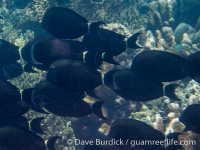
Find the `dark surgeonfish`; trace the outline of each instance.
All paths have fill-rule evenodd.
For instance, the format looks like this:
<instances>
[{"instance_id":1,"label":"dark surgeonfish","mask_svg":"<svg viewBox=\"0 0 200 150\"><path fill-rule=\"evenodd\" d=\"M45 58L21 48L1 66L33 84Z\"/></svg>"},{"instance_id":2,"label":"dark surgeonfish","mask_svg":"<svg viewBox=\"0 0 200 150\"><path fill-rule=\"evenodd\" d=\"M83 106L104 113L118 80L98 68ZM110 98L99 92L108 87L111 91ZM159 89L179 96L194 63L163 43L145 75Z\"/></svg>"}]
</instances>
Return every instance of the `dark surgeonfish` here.
<instances>
[{"instance_id":1,"label":"dark surgeonfish","mask_svg":"<svg viewBox=\"0 0 200 150\"><path fill-rule=\"evenodd\" d=\"M145 80L155 82L169 82L179 80L185 78L187 75L181 71L184 64L186 61L186 59L172 53L167 52L163 51L153 50L149 50L151 51L144 51L135 56L132 62L130 70L139 77Z\"/></svg>"},{"instance_id":2,"label":"dark surgeonfish","mask_svg":"<svg viewBox=\"0 0 200 150\"><path fill-rule=\"evenodd\" d=\"M108 136L112 139L119 140L121 140L123 144L119 145L118 147L124 150L128 150L132 149L139 150L176 150L183 149L182 145L177 145L178 142L179 144L178 136L182 133L176 133L178 132L168 134L167 137L169 139L173 139L171 140L176 141L176 144L171 143L171 145L164 145L166 144L165 135L161 132L155 129L149 125L145 123L138 120L132 119L119 119L117 120L116 120L111 124L110 131ZM154 143L156 142L154 141L160 141L158 142Z\"/></svg>"},{"instance_id":3,"label":"dark surgeonfish","mask_svg":"<svg viewBox=\"0 0 200 150\"><path fill-rule=\"evenodd\" d=\"M4 80L11 79L15 78L19 76L24 72L21 64L17 62L15 62L11 64L2 68L0 68L0 79L6 79Z\"/></svg>"},{"instance_id":4,"label":"dark surgeonfish","mask_svg":"<svg viewBox=\"0 0 200 150\"><path fill-rule=\"evenodd\" d=\"M53 146L55 141L61 137L56 136L51 138L47 141L47 144L45 145L45 140L36 134L32 132L31 131L16 127L17 126L5 126L0 128L0 149L5 150L46 150L47 148L52 150L56 150L55 149ZM51 145L51 147L46 147L46 146L47 145ZM53 139L55 140L50 140Z\"/></svg>"},{"instance_id":5,"label":"dark surgeonfish","mask_svg":"<svg viewBox=\"0 0 200 150\"><path fill-rule=\"evenodd\" d=\"M2 39L0 39L0 68L2 68L11 64L15 62L20 59L20 55L18 49L18 47L13 44L10 43Z\"/></svg>"},{"instance_id":6,"label":"dark surgeonfish","mask_svg":"<svg viewBox=\"0 0 200 150\"><path fill-rule=\"evenodd\" d=\"M106 73L103 78L104 82L104 84L110 88L117 94L126 100L135 101L147 101L155 99L163 96L163 87L162 83L156 83L143 80L137 76L129 70L127 69L123 69L125 70L112 70Z\"/></svg>"},{"instance_id":7,"label":"dark surgeonfish","mask_svg":"<svg viewBox=\"0 0 200 150\"><path fill-rule=\"evenodd\" d=\"M37 112L45 114L50 114L44 110L39 106L34 104L32 101L32 92L36 89L32 88L27 88L29 89L24 89L21 93L22 100L23 100L30 105L31 110L33 110Z\"/></svg>"},{"instance_id":8,"label":"dark surgeonfish","mask_svg":"<svg viewBox=\"0 0 200 150\"><path fill-rule=\"evenodd\" d=\"M0 127L6 126L9 125L14 126L18 126L25 129L29 130L29 124L27 119L23 116L18 116L16 117L4 118L0 118Z\"/></svg>"},{"instance_id":9,"label":"dark surgeonfish","mask_svg":"<svg viewBox=\"0 0 200 150\"><path fill-rule=\"evenodd\" d=\"M55 115L63 117L81 117L86 116L91 114L95 114L98 117L103 120L106 120L106 117L103 116L101 108L104 102L103 101L99 101L95 103L91 106L86 102L83 100L78 101L80 102L73 102L73 99L65 99L58 101L54 103L43 106L50 112Z\"/></svg>"},{"instance_id":10,"label":"dark surgeonfish","mask_svg":"<svg viewBox=\"0 0 200 150\"><path fill-rule=\"evenodd\" d=\"M46 79L59 88L67 92L85 92L90 96L96 97L94 90L95 88L102 84L102 80L101 73L97 71L93 68L91 67L87 64L81 61L75 60L66 59L62 59L54 62L50 67L46 75Z\"/></svg>"},{"instance_id":11,"label":"dark surgeonfish","mask_svg":"<svg viewBox=\"0 0 200 150\"><path fill-rule=\"evenodd\" d=\"M20 92L20 90L15 86L9 82L5 80L1 79L0 80L0 106L2 110L0 110L1 111L7 111L8 114L9 112L9 111L8 108L16 107L18 107L19 111L24 109L25 113L26 111L26 106L29 107L31 107L32 110L42 113L44 113L49 114L43 110L39 107L38 107L32 103L31 102L31 94L33 90L34 89L28 88L30 89L24 89L24 90ZM9 110L11 111L11 115L14 110ZM4 106L6 107L9 107L7 108L4 108ZM17 108L15 109L17 112ZM17 103L14 103L15 102Z\"/></svg>"},{"instance_id":12,"label":"dark surgeonfish","mask_svg":"<svg viewBox=\"0 0 200 150\"><path fill-rule=\"evenodd\" d=\"M153 149L151 150L163 147L164 143L165 137L161 132L155 129L149 125L145 123L138 120L132 119L117 119L119 120L115 120L111 125L110 131L108 136L116 140L120 140L124 142L123 146L121 143L120 147L125 149L127 147L135 149L149 149L147 150ZM145 140L152 141L152 142L157 140L158 141L163 141L163 144L159 143L155 144L136 144L133 142L131 144L131 141L145 141Z\"/></svg>"},{"instance_id":13,"label":"dark surgeonfish","mask_svg":"<svg viewBox=\"0 0 200 150\"><path fill-rule=\"evenodd\" d=\"M47 10L44 15L43 18L41 25L41 26L53 36L60 39L74 39L82 36L88 32L88 22L86 19L75 12L67 8L61 7L52 7Z\"/></svg>"},{"instance_id":14,"label":"dark surgeonfish","mask_svg":"<svg viewBox=\"0 0 200 150\"><path fill-rule=\"evenodd\" d=\"M164 86L164 95L170 98L171 100L176 101L180 101L181 99L177 97L177 95L175 93L176 88L179 87L183 87L181 85L177 84L173 83L175 84L168 84Z\"/></svg>"},{"instance_id":15,"label":"dark surgeonfish","mask_svg":"<svg viewBox=\"0 0 200 150\"><path fill-rule=\"evenodd\" d=\"M0 118L0 127L7 126L14 126L19 127L23 129L30 130L35 133L40 134L44 134L44 132L42 130L40 126L40 121L46 118L42 117L35 118L30 121L29 121L23 116L18 116L16 117L4 118Z\"/></svg>"},{"instance_id":16,"label":"dark surgeonfish","mask_svg":"<svg viewBox=\"0 0 200 150\"><path fill-rule=\"evenodd\" d=\"M50 65L55 61L59 59L64 59L62 58L70 59L74 59L83 61L83 53L85 50L85 49L82 43L77 41L67 40L62 40L54 38L49 38L41 37L39 38L35 38L31 40L22 48L21 53L23 59L27 62L28 62L28 66L26 66L25 65L24 70L28 72L33 72L32 67L33 66L41 70L48 70Z\"/></svg>"},{"instance_id":17,"label":"dark surgeonfish","mask_svg":"<svg viewBox=\"0 0 200 150\"><path fill-rule=\"evenodd\" d=\"M49 104L54 103L58 101L62 101L64 98L67 102L68 100L69 99L73 99L74 102L82 100L85 96L84 92L76 92L73 94L74 93L65 92L54 85L51 82L47 81L42 81L38 83L37 83L34 88L33 88L31 97L32 101L35 105L42 106L42 107Z\"/></svg>"},{"instance_id":18,"label":"dark surgeonfish","mask_svg":"<svg viewBox=\"0 0 200 150\"><path fill-rule=\"evenodd\" d=\"M186 62L183 67L183 72L189 76L191 78L197 82L200 83L200 68L199 70L200 66L199 68L200 60L200 51L198 51L192 54L188 57Z\"/></svg>"},{"instance_id":19,"label":"dark surgeonfish","mask_svg":"<svg viewBox=\"0 0 200 150\"><path fill-rule=\"evenodd\" d=\"M0 80L0 106L3 105L11 103L17 101L21 100L21 97L20 90L15 86L9 82L5 80L1 79Z\"/></svg>"},{"instance_id":20,"label":"dark surgeonfish","mask_svg":"<svg viewBox=\"0 0 200 150\"><path fill-rule=\"evenodd\" d=\"M20 100L16 101L14 101L14 102L3 105L0 105L0 118L9 117L15 117L20 116L24 114L29 111L30 107L31 106L24 101Z\"/></svg>"},{"instance_id":21,"label":"dark surgeonfish","mask_svg":"<svg viewBox=\"0 0 200 150\"><path fill-rule=\"evenodd\" d=\"M103 104L103 101L99 101L95 103L91 106L86 102L83 99L85 96L84 92L66 92L58 88L49 82L47 81L43 81L39 83L33 88L35 89L32 93L32 100L34 104L45 108L50 112L58 116L67 117L80 117L89 115L93 113L97 116L102 119L107 119L103 116L101 108Z\"/></svg>"},{"instance_id":22,"label":"dark surgeonfish","mask_svg":"<svg viewBox=\"0 0 200 150\"><path fill-rule=\"evenodd\" d=\"M118 65L113 59L113 56L116 56L122 53L126 50L127 46L129 48L133 48L135 49L140 48L142 47L136 44L137 39L140 34L140 33L133 34L133 35L126 40L125 41L125 36L124 36L113 31L108 30L106 29L100 28L98 27L102 24L106 24L103 22L93 22L95 23L91 23L89 27L89 32L86 34L84 36L82 41L87 48L88 48L88 52L89 54L92 53L95 57L97 54L93 52L99 52L98 54L101 55L102 55L101 53L104 53L101 59L101 60L98 61L106 61L106 62Z\"/></svg>"},{"instance_id":23,"label":"dark surgeonfish","mask_svg":"<svg viewBox=\"0 0 200 150\"><path fill-rule=\"evenodd\" d=\"M180 117L179 116L179 121L183 123L185 126L185 128L183 132L188 131L192 131L198 134L200 134L200 115L199 117L200 111L200 104L195 104L188 106L182 113Z\"/></svg>"}]
</instances>

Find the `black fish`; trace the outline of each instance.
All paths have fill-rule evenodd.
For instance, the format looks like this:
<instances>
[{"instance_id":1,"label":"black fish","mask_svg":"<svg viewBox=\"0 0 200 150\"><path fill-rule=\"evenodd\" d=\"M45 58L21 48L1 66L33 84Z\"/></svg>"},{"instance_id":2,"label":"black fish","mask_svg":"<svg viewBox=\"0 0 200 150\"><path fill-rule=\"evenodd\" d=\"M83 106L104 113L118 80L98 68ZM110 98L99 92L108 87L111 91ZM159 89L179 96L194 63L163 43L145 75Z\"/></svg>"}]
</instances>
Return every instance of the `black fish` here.
<instances>
[{"instance_id":1,"label":"black fish","mask_svg":"<svg viewBox=\"0 0 200 150\"><path fill-rule=\"evenodd\" d=\"M29 121L23 116L16 116L18 117L4 118L0 118L0 127L7 126L14 126L19 127L23 129L30 130L35 133L39 134L43 134L44 133L41 128L40 125L40 121L45 118L41 117L35 118L33 120Z\"/></svg>"},{"instance_id":2,"label":"black fish","mask_svg":"<svg viewBox=\"0 0 200 150\"><path fill-rule=\"evenodd\" d=\"M80 102L73 102L73 99L62 99L64 100L60 100L55 103L43 106L48 110L48 111L55 115L65 117L81 117L89 115L93 113L94 114L98 117L102 119L102 120L106 120L107 119L103 116L101 108L103 103L104 103L103 101L99 101L95 103L91 106L86 102L83 100L78 101Z\"/></svg>"},{"instance_id":3,"label":"black fish","mask_svg":"<svg viewBox=\"0 0 200 150\"><path fill-rule=\"evenodd\" d=\"M87 64L83 62L76 60L63 59L61 60L55 61L50 67L46 75L46 79L52 83L54 85L67 92L88 92L87 94L93 93L91 96L94 96L94 91L95 88L102 84L102 78L100 73L91 67Z\"/></svg>"},{"instance_id":4,"label":"black fish","mask_svg":"<svg viewBox=\"0 0 200 150\"><path fill-rule=\"evenodd\" d=\"M24 129L30 130L29 129L29 124L27 119L23 116L16 116L18 117L4 118L0 118L0 127L9 125L14 126L18 126Z\"/></svg>"},{"instance_id":5,"label":"black fish","mask_svg":"<svg viewBox=\"0 0 200 150\"><path fill-rule=\"evenodd\" d=\"M2 68L0 68L0 78L3 79L8 80L6 79L11 79L15 78L19 76L23 73L22 65L20 63L16 62L15 62L11 64Z\"/></svg>"},{"instance_id":6,"label":"black fish","mask_svg":"<svg viewBox=\"0 0 200 150\"><path fill-rule=\"evenodd\" d=\"M200 51L198 51L192 54L188 57L186 62L183 67L183 72L189 76L191 78L197 82L199 82L200 84L200 71L199 67L200 61Z\"/></svg>"},{"instance_id":7,"label":"black fish","mask_svg":"<svg viewBox=\"0 0 200 150\"><path fill-rule=\"evenodd\" d=\"M35 111L40 113L49 114L49 113L45 111L39 106L35 105L32 101L32 92L36 89L32 88L27 88L29 89L24 89L21 94L22 100L23 100L30 105L30 108Z\"/></svg>"},{"instance_id":8,"label":"black fish","mask_svg":"<svg viewBox=\"0 0 200 150\"><path fill-rule=\"evenodd\" d=\"M5 150L46 150L45 142L41 137L34 133L28 130L23 130L25 129L18 128L14 126L5 126L0 128L0 149ZM47 140L47 145L51 145L51 147L48 147L48 149L55 150L52 143L50 142L55 142L55 140L51 140L51 137L48 142ZM19 138L22 137L24 138ZM52 138L54 138L53 136ZM58 136L57 138L59 138Z\"/></svg>"},{"instance_id":9,"label":"black fish","mask_svg":"<svg viewBox=\"0 0 200 150\"><path fill-rule=\"evenodd\" d=\"M20 59L19 50L18 52L18 47L2 39L0 39L0 68L2 68L15 62Z\"/></svg>"},{"instance_id":10,"label":"black fish","mask_svg":"<svg viewBox=\"0 0 200 150\"><path fill-rule=\"evenodd\" d=\"M109 137L116 140L119 140L123 141L124 145L121 144L121 148L125 148L129 147L136 149L155 149L160 148L162 147L164 143L165 137L161 132L157 130L143 122L137 120L131 119L118 119L111 124L110 132L109 133ZM132 143L129 141L146 141L146 140L150 141L154 141L158 140L159 141L163 141L163 144L159 143L155 144L137 144L137 145L132 142Z\"/></svg>"},{"instance_id":11,"label":"black fish","mask_svg":"<svg viewBox=\"0 0 200 150\"><path fill-rule=\"evenodd\" d=\"M86 19L75 12L67 8L61 7L52 7L47 10L44 15L43 18L41 25L41 26L53 36L60 39L74 39L79 37L82 36L88 32L88 22Z\"/></svg>"},{"instance_id":12,"label":"black fish","mask_svg":"<svg viewBox=\"0 0 200 150\"><path fill-rule=\"evenodd\" d=\"M45 81L43 81L39 83L33 88L35 89L32 93L32 99L33 103L37 105L45 108L50 112L53 114L64 117L80 117L88 115L93 113L94 114L100 118L105 119L106 119L102 114L101 105L102 107L103 102L99 101L95 103L91 106L86 102L82 99L86 96L83 92L66 92L61 90L50 83L51 82Z\"/></svg>"},{"instance_id":13,"label":"black fish","mask_svg":"<svg viewBox=\"0 0 200 150\"><path fill-rule=\"evenodd\" d=\"M19 103L15 105L17 105L21 103L21 99L23 100L22 103L25 101L30 107L31 105L31 109L41 113L47 113L39 107L35 106L31 101L31 94L33 90L33 89L29 88L31 89L24 89L21 94L19 89L15 86L13 85L9 82L5 80L0 79L0 107L1 105L3 109L3 106L7 104L7 106L11 105L11 107L13 102L19 102ZM7 109L6 107L5 109Z\"/></svg>"},{"instance_id":14,"label":"black fish","mask_svg":"<svg viewBox=\"0 0 200 150\"><path fill-rule=\"evenodd\" d=\"M21 97L20 90L15 86L9 82L5 80L0 79L0 106L11 103L17 101L21 100Z\"/></svg>"},{"instance_id":15,"label":"black fish","mask_svg":"<svg viewBox=\"0 0 200 150\"><path fill-rule=\"evenodd\" d=\"M169 82L179 80L185 78L187 75L181 71L184 64L186 61L187 60L179 56L168 52L155 50L151 50L149 51L144 51L135 56L132 62L132 63L130 70L139 77L145 80L155 82Z\"/></svg>"},{"instance_id":16,"label":"black fish","mask_svg":"<svg viewBox=\"0 0 200 150\"><path fill-rule=\"evenodd\" d=\"M176 96L175 91L176 88L182 86L178 84L167 84L164 88L164 95L170 98L171 100L176 101L180 101L181 99Z\"/></svg>"},{"instance_id":17,"label":"black fish","mask_svg":"<svg viewBox=\"0 0 200 150\"><path fill-rule=\"evenodd\" d=\"M32 95L31 97L32 101L34 104L42 107L49 104L55 103L55 102L64 100L68 101L68 99L73 99L73 102L79 101L83 99L85 96L84 92L80 93L82 92L71 93L65 92L62 90L61 90L48 81L42 81L35 85L35 86L32 91Z\"/></svg>"},{"instance_id":18,"label":"black fish","mask_svg":"<svg viewBox=\"0 0 200 150\"><path fill-rule=\"evenodd\" d=\"M98 21L100 22L95 22L90 24L89 28L89 32L85 35L84 36L82 41L86 47L87 47L89 52L93 51L92 53L95 55L94 51L99 51L98 47L99 48L102 50L99 52L104 53L104 54L102 58L102 61L106 61L106 62L118 65L113 59L113 56L116 56L120 54L125 51L127 47L137 49L137 48L141 48L140 46L136 44L137 38L140 34L140 33L133 34L133 35L126 40L125 41L125 36L122 35L106 29L100 28L98 27L101 25L106 23L102 22Z\"/></svg>"},{"instance_id":19,"label":"black fish","mask_svg":"<svg viewBox=\"0 0 200 150\"><path fill-rule=\"evenodd\" d=\"M35 66L37 68L43 70L48 70L50 65L55 61L59 59L64 59L62 58L70 59L74 59L83 61L83 53L85 50L85 49L82 43L77 41L67 40L61 40L54 38L46 38L42 37L40 38L35 38L31 40L22 48L21 53L23 59L29 63L29 65ZM26 65L25 70L26 71L28 71ZM30 68L31 70L31 66L29 66Z\"/></svg>"},{"instance_id":20,"label":"black fish","mask_svg":"<svg viewBox=\"0 0 200 150\"><path fill-rule=\"evenodd\" d=\"M143 80L142 79L138 77L129 70L128 69L126 70L112 70L106 73L104 76L103 81L104 79L104 84L111 88L114 92L126 100L137 101L147 101L155 99L163 96L163 85L160 83L156 83Z\"/></svg>"},{"instance_id":21,"label":"black fish","mask_svg":"<svg viewBox=\"0 0 200 150\"><path fill-rule=\"evenodd\" d=\"M0 106L0 118L9 117L15 117L20 116L24 114L29 111L30 107L30 105L29 105L24 101L21 100L17 101L3 105Z\"/></svg>"},{"instance_id":22,"label":"black fish","mask_svg":"<svg viewBox=\"0 0 200 150\"><path fill-rule=\"evenodd\" d=\"M198 134L200 134L200 116L199 118L200 110L200 104L195 104L188 106L182 113L180 117L179 116L179 121L183 123L186 127L185 127L184 131L188 131L190 130Z\"/></svg>"}]
</instances>

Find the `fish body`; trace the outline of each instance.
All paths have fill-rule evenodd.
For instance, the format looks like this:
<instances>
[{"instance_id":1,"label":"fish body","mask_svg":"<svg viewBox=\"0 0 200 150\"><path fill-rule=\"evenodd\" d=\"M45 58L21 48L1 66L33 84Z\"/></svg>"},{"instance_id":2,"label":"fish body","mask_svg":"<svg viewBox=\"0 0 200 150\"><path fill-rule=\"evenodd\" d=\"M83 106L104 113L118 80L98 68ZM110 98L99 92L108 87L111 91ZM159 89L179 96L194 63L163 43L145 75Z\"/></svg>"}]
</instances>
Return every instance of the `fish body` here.
<instances>
[{"instance_id":1,"label":"fish body","mask_svg":"<svg viewBox=\"0 0 200 150\"><path fill-rule=\"evenodd\" d=\"M44 70L48 70L49 66L55 61L59 59L65 59L63 58L72 59L83 60L83 56L84 46L81 45L81 42L69 40L61 40L54 38L35 38L31 40L22 48L21 53L23 59L33 66L34 66L39 69Z\"/></svg>"},{"instance_id":2,"label":"fish body","mask_svg":"<svg viewBox=\"0 0 200 150\"><path fill-rule=\"evenodd\" d=\"M18 49L18 47L13 44L10 43L2 39L0 39L0 68L2 68L11 64L15 62L20 59L20 55Z\"/></svg>"},{"instance_id":3,"label":"fish body","mask_svg":"<svg viewBox=\"0 0 200 150\"><path fill-rule=\"evenodd\" d=\"M190 55L187 59L186 63L184 64L183 69L182 69L185 74L186 74L191 78L197 82L200 83L200 71L199 67L200 61L200 52L198 51Z\"/></svg>"},{"instance_id":4,"label":"fish body","mask_svg":"<svg viewBox=\"0 0 200 150\"><path fill-rule=\"evenodd\" d=\"M82 36L88 32L88 22L86 19L75 12L74 11L67 8L61 7L51 7L53 8L49 8L45 13L42 20L41 26L48 32L53 36L60 39L73 39L78 38Z\"/></svg>"},{"instance_id":5,"label":"fish body","mask_svg":"<svg viewBox=\"0 0 200 150\"><path fill-rule=\"evenodd\" d=\"M125 142L128 140L133 141L146 141L144 140L152 141L154 140L163 141L165 140L165 136L159 131L155 129L147 124L138 120L132 119L117 119L119 120L115 120L111 125L110 131L108 136L116 140L121 140ZM161 148L163 145L159 143L157 144L142 144L134 145L133 149L154 149ZM122 148L131 147L131 143L133 147L133 145L134 143L127 142L127 144L121 145Z\"/></svg>"},{"instance_id":6,"label":"fish body","mask_svg":"<svg viewBox=\"0 0 200 150\"><path fill-rule=\"evenodd\" d=\"M102 84L102 78L100 73L93 68L91 67L87 64L81 61L76 60L64 59L60 59L62 60L55 61L50 67L46 75L46 79L54 85L59 88L67 92L86 92L92 90Z\"/></svg>"},{"instance_id":7,"label":"fish body","mask_svg":"<svg viewBox=\"0 0 200 150\"><path fill-rule=\"evenodd\" d=\"M179 121L183 123L185 126L184 132L185 131L190 131L188 130L195 132L195 133L200 134L200 116L199 118L200 110L200 104L194 104L189 106L182 112L182 113L180 117L179 116Z\"/></svg>"},{"instance_id":8,"label":"fish body","mask_svg":"<svg viewBox=\"0 0 200 150\"><path fill-rule=\"evenodd\" d=\"M163 51L153 50L149 50L151 51L144 51L135 56L132 62L130 70L139 77L145 80L153 82L169 82L179 80L184 78L188 76L182 71L182 69L186 61L186 59L172 53L167 52Z\"/></svg>"},{"instance_id":9,"label":"fish body","mask_svg":"<svg viewBox=\"0 0 200 150\"><path fill-rule=\"evenodd\" d=\"M140 46L136 44L137 38L140 34L140 33L133 34L133 35L126 40L125 41L125 36L122 35L113 31L101 28L98 27L101 25L106 23L102 22L98 21L100 22L95 22L90 24L89 28L89 32L86 34L84 36L82 41L86 47L87 47L89 52L92 51L99 51L100 48L101 50L100 52L104 53L103 57L102 55L102 61L105 61L109 63L116 64L117 66L117 64L113 59L113 57L118 55L125 51L127 47L132 48L136 48L134 49L140 48Z\"/></svg>"},{"instance_id":10,"label":"fish body","mask_svg":"<svg viewBox=\"0 0 200 150\"><path fill-rule=\"evenodd\" d=\"M46 150L46 147L44 141L41 137L34 133L28 130L23 130L23 129L11 126L5 126L0 128L0 149L5 150Z\"/></svg>"},{"instance_id":11,"label":"fish body","mask_svg":"<svg viewBox=\"0 0 200 150\"><path fill-rule=\"evenodd\" d=\"M17 62L15 62L11 64L2 68L0 68L0 78L3 79L8 80L6 79L11 79L15 78L19 76L24 72L21 64Z\"/></svg>"},{"instance_id":12,"label":"fish body","mask_svg":"<svg viewBox=\"0 0 200 150\"><path fill-rule=\"evenodd\" d=\"M125 69L123 70L112 70L108 72L104 75L104 84L111 88L114 92L126 100L135 101L147 101L155 99L163 96L163 86L161 83L157 83L146 81L140 78L129 70L130 69Z\"/></svg>"}]
</instances>

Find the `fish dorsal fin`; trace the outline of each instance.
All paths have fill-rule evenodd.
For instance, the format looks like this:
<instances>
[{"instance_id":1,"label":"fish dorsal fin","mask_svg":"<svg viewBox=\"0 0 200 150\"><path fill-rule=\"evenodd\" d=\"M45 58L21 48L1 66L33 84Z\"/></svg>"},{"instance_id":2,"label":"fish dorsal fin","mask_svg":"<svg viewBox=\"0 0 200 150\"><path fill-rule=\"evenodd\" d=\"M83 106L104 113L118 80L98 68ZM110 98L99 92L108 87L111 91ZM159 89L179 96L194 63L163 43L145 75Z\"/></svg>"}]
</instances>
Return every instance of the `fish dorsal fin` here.
<instances>
[{"instance_id":1,"label":"fish dorsal fin","mask_svg":"<svg viewBox=\"0 0 200 150\"><path fill-rule=\"evenodd\" d=\"M99 26L105 24L104 22L98 21L99 22L94 22L89 25L89 32L94 35L97 35L98 33Z\"/></svg>"}]
</instances>

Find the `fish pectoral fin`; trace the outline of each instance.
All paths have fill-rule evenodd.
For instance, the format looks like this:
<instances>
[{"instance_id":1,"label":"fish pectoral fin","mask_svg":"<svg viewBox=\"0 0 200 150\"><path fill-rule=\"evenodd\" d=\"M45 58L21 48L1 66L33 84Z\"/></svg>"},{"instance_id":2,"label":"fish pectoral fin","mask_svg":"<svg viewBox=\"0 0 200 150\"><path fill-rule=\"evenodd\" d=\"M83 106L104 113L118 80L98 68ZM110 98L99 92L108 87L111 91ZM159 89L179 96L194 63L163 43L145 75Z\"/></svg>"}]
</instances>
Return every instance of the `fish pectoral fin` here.
<instances>
[{"instance_id":1,"label":"fish pectoral fin","mask_svg":"<svg viewBox=\"0 0 200 150\"><path fill-rule=\"evenodd\" d=\"M43 117L36 117L38 118L34 118L30 123L31 131L35 132L33 133L41 134L45 134L45 133L41 128L40 124L43 119L46 119Z\"/></svg>"},{"instance_id":2,"label":"fish pectoral fin","mask_svg":"<svg viewBox=\"0 0 200 150\"><path fill-rule=\"evenodd\" d=\"M63 139L59 136L54 136L52 137L45 142L46 146L48 150L56 150L54 146L55 143L57 139Z\"/></svg>"},{"instance_id":3,"label":"fish pectoral fin","mask_svg":"<svg viewBox=\"0 0 200 150\"><path fill-rule=\"evenodd\" d=\"M130 37L127 39L126 44L127 42L127 47L130 48L136 49L141 48L143 47L141 46L136 43L137 39L140 35L142 33L137 33L135 34L134 34Z\"/></svg>"},{"instance_id":4,"label":"fish pectoral fin","mask_svg":"<svg viewBox=\"0 0 200 150\"><path fill-rule=\"evenodd\" d=\"M97 35L98 34L98 30L100 25L107 24L101 21L96 21L98 22L94 22L90 24L89 28L89 32L94 35Z\"/></svg>"},{"instance_id":5,"label":"fish pectoral fin","mask_svg":"<svg viewBox=\"0 0 200 150\"><path fill-rule=\"evenodd\" d=\"M24 72L33 73L37 73L37 71L33 70L32 65L28 63L23 67Z\"/></svg>"},{"instance_id":6,"label":"fish pectoral fin","mask_svg":"<svg viewBox=\"0 0 200 150\"><path fill-rule=\"evenodd\" d=\"M99 102L95 102L92 106L92 111L94 115L95 113L95 115L103 120L107 120L107 119L103 114L102 110L102 106L104 102L105 101L97 101Z\"/></svg>"},{"instance_id":7,"label":"fish pectoral fin","mask_svg":"<svg viewBox=\"0 0 200 150\"><path fill-rule=\"evenodd\" d=\"M113 56L108 54L109 53L104 53L103 58L104 61L108 63L116 65L120 65L120 64L114 61Z\"/></svg>"}]
</instances>

